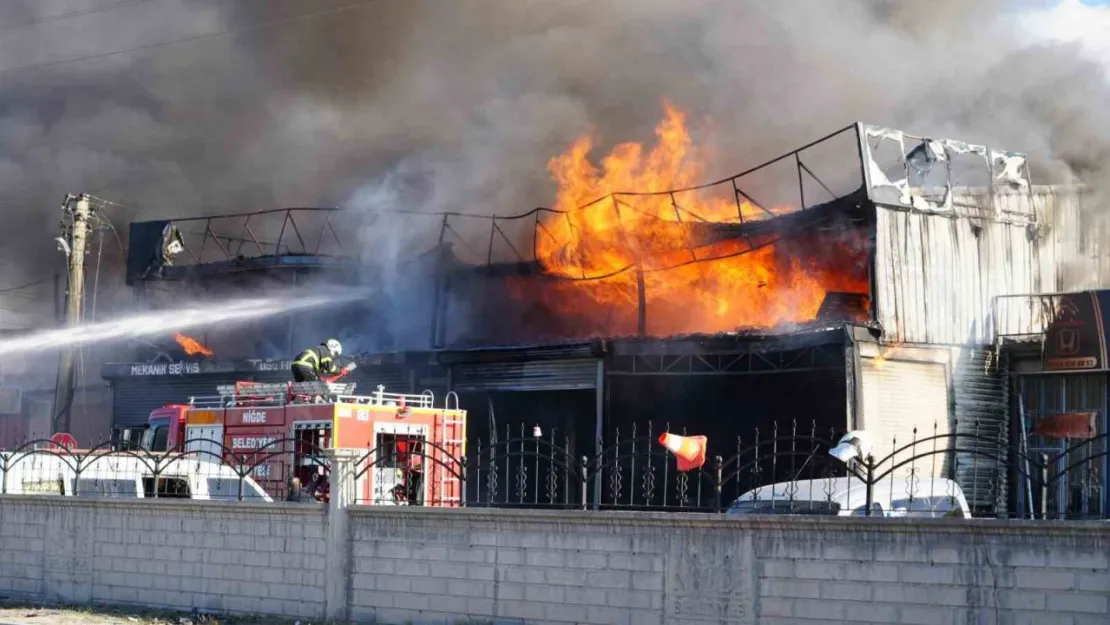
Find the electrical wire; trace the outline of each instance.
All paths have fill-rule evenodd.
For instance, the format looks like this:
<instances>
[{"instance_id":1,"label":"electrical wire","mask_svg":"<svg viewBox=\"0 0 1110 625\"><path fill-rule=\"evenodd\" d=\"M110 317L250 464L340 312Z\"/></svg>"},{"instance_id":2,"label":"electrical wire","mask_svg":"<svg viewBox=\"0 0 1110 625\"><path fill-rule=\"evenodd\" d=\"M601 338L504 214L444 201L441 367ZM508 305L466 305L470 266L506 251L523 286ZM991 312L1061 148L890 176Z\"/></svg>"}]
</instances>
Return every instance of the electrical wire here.
<instances>
[{"instance_id":1,"label":"electrical wire","mask_svg":"<svg viewBox=\"0 0 1110 625\"><path fill-rule=\"evenodd\" d=\"M85 194L90 200L94 200L102 205L102 208L110 205L134 212L140 210L136 207L109 200L90 194Z\"/></svg>"},{"instance_id":2,"label":"electrical wire","mask_svg":"<svg viewBox=\"0 0 1110 625\"><path fill-rule=\"evenodd\" d=\"M91 195L87 195L88 198L99 203L99 210L96 215L98 219L98 227L105 226L112 231L121 252L127 253L122 241L122 239L116 227L110 218L104 212L105 207L110 205L138 212L137 208L129 206L116 202L97 197Z\"/></svg>"},{"instance_id":3,"label":"electrical wire","mask_svg":"<svg viewBox=\"0 0 1110 625\"><path fill-rule=\"evenodd\" d=\"M53 281L53 277L50 277L39 280L25 284L19 286L0 289L0 293L6 293L10 292L17 291L35 286L49 282Z\"/></svg>"},{"instance_id":4,"label":"electrical wire","mask_svg":"<svg viewBox=\"0 0 1110 625\"><path fill-rule=\"evenodd\" d=\"M151 2L153 0L128 0L91 9L87 9L56 14L19 24L5 25L0 25L0 33L3 33L55 21L92 14L109 11L117 9Z\"/></svg>"},{"instance_id":5,"label":"electrical wire","mask_svg":"<svg viewBox=\"0 0 1110 625\"><path fill-rule=\"evenodd\" d=\"M36 70L89 60L101 59L136 52L167 47L180 44L236 35L244 33L283 25L321 16L335 14L364 7L375 3L380 0L361 0L361 1L327 9L300 14L292 17L278 19L257 23L252 25L150 44L109 52L40 63L4 68L0 68L0 76L20 71Z\"/></svg>"},{"instance_id":6,"label":"electrical wire","mask_svg":"<svg viewBox=\"0 0 1110 625\"><path fill-rule=\"evenodd\" d=\"M27 301L44 301L51 300L53 297L46 295L34 295L16 292L0 294L0 300L11 298Z\"/></svg>"},{"instance_id":7,"label":"electrical wire","mask_svg":"<svg viewBox=\"0 0 1110 625\"><path fill-rule=\"evenodd\" d=\"M96 266L94 274L94 278L91 309L91 318L95 323L96 317L96 312L97 298L103 248L103 234L104 230L100 229L98 233L98 246Z\"/></svg>"}]
</instances>

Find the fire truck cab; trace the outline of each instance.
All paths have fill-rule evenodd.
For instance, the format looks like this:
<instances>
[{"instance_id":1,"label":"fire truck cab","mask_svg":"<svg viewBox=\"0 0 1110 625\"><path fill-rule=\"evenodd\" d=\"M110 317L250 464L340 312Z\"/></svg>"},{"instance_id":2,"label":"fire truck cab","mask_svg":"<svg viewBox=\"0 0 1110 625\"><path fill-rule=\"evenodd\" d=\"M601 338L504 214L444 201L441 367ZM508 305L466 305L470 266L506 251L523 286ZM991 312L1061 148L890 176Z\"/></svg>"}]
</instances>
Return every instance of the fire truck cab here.
<instances>
[{"instance_id":1,"label":"fire truck cab","mask_svg":"<svg viewBox=\"0 0 1110 625\"><path fill-rule=\"evenodd\" d=\"M371 395L355 395L355 383L317 382L262 383L244 382L218 387L216 396L190 398L188 404L168 405L152 411L141 447L156 452L176 449L196 453L200 460L246 464L252 477L275 500L287 498L293 477L320 499L326 484L326 460L321 452L330 448L363 451L356 497L360 503L459 506L462 501L461 461L465 454L466 411L449 405L449 399L439 408L430 390L418 395L387 393L382 385Z\"/></svg>"}]
</instances>

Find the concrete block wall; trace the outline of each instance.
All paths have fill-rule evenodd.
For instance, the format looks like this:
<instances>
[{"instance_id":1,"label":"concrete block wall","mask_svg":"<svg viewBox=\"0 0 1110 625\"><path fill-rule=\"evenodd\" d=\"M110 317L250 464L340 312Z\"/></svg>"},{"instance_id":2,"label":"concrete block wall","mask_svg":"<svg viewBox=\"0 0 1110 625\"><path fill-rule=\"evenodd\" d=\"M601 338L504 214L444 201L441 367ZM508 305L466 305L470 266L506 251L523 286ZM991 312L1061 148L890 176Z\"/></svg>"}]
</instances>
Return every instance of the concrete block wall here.
<instances>
[{"instance_id":1,"label":"concrete block wall","mask_svg":"<svg viewBox=\"0 0 1110 625\"><path fill-rule=\"evenodd\" d=\"M1110 525L1094 523L764 517L741 520L702 516L665 514L355 508L351 510L352 559L350 605L352 618L400 623L449 622L465 617L480 622L635 625L654 623L746 623L768 625L827 623L937 624L941 623L1087 625L1110 623Z\"/></svg>"},{"instance_id":2,"label":"concrete block wall","mask_svg":"<svg viewBox=\"0 0 1110 625\"><path fill-rule=\"evenodd\" d=\"M972 522L900 523L881 520L810 532L782 529L763 532L755 544L755 558L759 580L757 604L762 623L852 622L895 623L930 625L937 623L1041 623L1055 625L1089 625L1110 623L1110 532L1104 524L1024 524L1016 522Z\"/></svg>"},{"instance_id":3,"label":"concrete block wall","mask_svg":"<svg viewBox=\"0 0 1110 625\"><path fill-rule=\"evenodd\" d=\"M321 507L269 504L232 504L167 500L155 501L7 496L0 498L0 596L21 596L68 603L135 604L190 610L194 608L222 612L262 613L318 618L324 614L325 516Z\"/></svg>"},{"instance_id":4,"label":"concrete block wall","mask_svg":"<svg viewBox=\"0 0 1110 625\"><path fill-rule=\"evenodd\" d=\"M799 517L726 518L715 516L642 513L362 507L326 510L322 506L0 496L0 595L80 603L115 603L279 615L312 620L328 615L393 624L460 622L621 625L699 623L778 625L820 623L937 623L1089 625L1110 623L1110 524ZM343 525L328 516L345 515Z\"/></svg>"}]
</instances>

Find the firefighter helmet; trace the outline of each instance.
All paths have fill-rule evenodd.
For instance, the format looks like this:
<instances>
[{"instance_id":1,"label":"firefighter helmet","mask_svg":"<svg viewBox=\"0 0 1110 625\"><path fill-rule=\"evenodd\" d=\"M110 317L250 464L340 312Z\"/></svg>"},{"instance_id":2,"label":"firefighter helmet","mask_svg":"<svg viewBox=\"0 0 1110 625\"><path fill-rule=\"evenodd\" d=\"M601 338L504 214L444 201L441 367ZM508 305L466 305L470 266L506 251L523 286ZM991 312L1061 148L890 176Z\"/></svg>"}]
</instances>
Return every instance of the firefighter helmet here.
<instances>
[{"instance_id":1,"label":"firefighter helmet","mask_svg":"<svg viewBox=\"0 0 1110 625\"><path fill-rule=\"evenodd\" d=\"M330 354L333 358L341 356L342 352L342 347L340 343L335 339L329 339L325 344Z\"/></svg>"}]
</instances>

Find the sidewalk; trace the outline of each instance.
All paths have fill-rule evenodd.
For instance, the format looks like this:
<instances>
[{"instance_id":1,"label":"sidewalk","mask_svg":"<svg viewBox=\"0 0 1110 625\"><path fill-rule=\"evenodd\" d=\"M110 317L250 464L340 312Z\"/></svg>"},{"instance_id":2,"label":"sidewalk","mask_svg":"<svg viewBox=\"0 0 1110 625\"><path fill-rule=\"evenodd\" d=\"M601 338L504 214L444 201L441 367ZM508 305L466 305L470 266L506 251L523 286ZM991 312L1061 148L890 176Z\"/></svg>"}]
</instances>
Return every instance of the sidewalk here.
<instances>
[{"instance_id":1,"label":"sidewalk","mask_svg":"<svg viewBox=\"0 0 1110 625\"><path fill-rule=\"evenodd\" d=\"M325 625L323 621L295 620L264 616L218 615L203 615L150 610L141 608L86 607L68 608L46 607L29 603L22 603L0 600L0 625L296 625Z\"/></svg>"}]
</instances>

